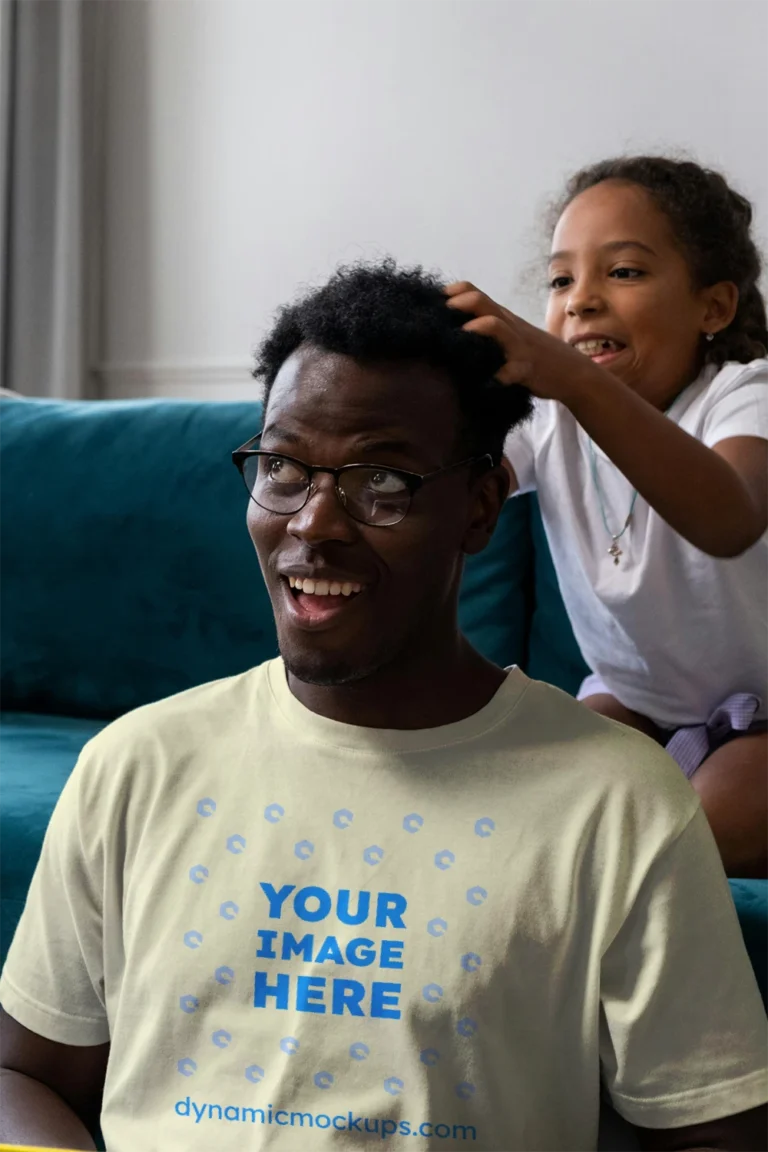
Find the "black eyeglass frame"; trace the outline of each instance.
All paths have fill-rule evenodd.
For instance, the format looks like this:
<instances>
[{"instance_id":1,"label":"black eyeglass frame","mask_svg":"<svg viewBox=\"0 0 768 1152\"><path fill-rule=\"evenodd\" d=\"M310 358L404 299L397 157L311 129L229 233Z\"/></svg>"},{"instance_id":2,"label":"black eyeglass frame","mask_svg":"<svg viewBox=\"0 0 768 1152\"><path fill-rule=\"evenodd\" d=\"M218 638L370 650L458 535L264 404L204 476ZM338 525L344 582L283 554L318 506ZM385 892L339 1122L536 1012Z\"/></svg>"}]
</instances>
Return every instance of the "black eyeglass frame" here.
<instances>
[{"instance_id":1,"label":"black eyeglass frame","mask_svg":"<svg viewBox=\"0 0 768 1152\"><path fill-rule=\"evenodd\" d=\"M232 460L241 475L250 499L261 508L275 515L292 516L302 510L316 490L313 480L315 473L326 473L333 476L336 495L343 508L351 518L370 527L393 527L402 522L410 510L410 503L414 495L426 482L461 468L486 463L489 468L493 468L493 458L489 453L476 457L469 458L425 474L420 474L392 466L366 463L350 464L336 468L310 465L299 459L285 453L251 448L253 444L262 437L262 430L232 453ZM350 511L338 482L342 473L361 469L376 470L392 474L403 480L409 492L409 504L402 518L391 525L376 525L360 519ZM245 461L252 457L275 457L286 460L297 465L307 473L309 481L303 503L291 512L276 511L265 507L253 496L245 479L244 470Z\"/></svg>"}]
</instances>

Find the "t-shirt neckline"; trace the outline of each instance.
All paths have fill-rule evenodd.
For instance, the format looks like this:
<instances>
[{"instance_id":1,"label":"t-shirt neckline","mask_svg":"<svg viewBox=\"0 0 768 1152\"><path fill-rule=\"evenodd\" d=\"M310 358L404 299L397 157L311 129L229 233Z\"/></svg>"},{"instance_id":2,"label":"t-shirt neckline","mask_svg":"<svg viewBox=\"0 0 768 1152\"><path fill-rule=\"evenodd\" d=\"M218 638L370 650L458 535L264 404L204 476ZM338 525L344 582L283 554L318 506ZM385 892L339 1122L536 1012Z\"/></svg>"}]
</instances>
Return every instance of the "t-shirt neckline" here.
<instances>
[{"instance_id":1,"label":"t-shirt neckline","mask_svg":"<svg viewBox=\"0 0 768 1152\"><path fill-rule=\"evenodd\" d=\"M486 734L508 717L518 704L529 683L524 673L514 665L505 670L505 679L488 703L476 712L462 720L437 727L413 730L367 728L347 724L319 715L306 708L290 691L285 667L281 657L267 663L267 682L275 707L299 737L330 746L371 752L382 751L409 753L426 751L457 745Z\"/></svg>"}]
</instances>

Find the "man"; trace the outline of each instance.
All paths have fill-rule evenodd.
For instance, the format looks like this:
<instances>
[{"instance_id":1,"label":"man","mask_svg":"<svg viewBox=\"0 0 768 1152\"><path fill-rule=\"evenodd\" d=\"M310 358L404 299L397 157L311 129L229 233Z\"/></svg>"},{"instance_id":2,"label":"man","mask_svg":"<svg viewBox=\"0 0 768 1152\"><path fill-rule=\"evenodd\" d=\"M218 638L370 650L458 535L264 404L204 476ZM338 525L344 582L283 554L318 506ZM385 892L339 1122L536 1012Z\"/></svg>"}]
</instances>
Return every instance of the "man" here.
<instances>
[{"instance_id":1,"label":"man","mask_svg":"<svg viewBox=\"0 0 768 1152\"><path fill-rule=\"evenodd\" d=\"M389 263L345 270L280 316L260 355L267 397L263 433L234 455L249 488L248 525L272 599L282 660L138 710L110 726L86 747L56 810L2 982L6 1138L85 1148L99 1115L109 1151L362 1148L382 1140L390 1148L594 1149L601 1083L647 1149L765 1148L765 1020L716 849L694 794L671 760L650 741L591 713L557 691L484 661L457 630L457 602L463 558L486 545L509 488L501 457L505 432L529 412L528 394L493 383L503 357L492 340L459 331L465 317L446 308L437 281Z\"/></svg>"}]
</instances>

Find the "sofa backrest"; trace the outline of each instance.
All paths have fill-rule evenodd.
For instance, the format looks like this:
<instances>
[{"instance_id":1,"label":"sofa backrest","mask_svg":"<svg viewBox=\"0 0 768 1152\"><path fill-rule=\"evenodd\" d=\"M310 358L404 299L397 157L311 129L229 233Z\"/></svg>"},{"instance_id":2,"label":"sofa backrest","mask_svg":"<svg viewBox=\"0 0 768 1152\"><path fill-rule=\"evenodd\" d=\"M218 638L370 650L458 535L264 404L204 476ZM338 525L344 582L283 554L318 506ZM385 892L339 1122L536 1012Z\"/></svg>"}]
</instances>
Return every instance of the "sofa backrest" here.
<instances>
[{"instance_id":1,"label":"sofa backrest","mask_svg":"<svg viewBox=\"0 0 768 1152\"><path fill-rule=\"evenodd\" d=\"M0 412L2 454L1 519L2 703L4 708L107 718L207 679L228 675L274 654L275 646L265 589L242 519L246 495L227 453L259 430L259 405L155 402L77 403L4 400Z\"/></svg>"},{"instance_id":2,"label":"sofa backrest","mask_svg":"<svg viewBox=\"0 0 768 1152\"><path fill-rule=\"evenodd\" d=\"M229 453L260 429L261 408L258 403L154 401L108 402L58 402L4 399L0 405L0 561L0 653L2 708L109 719L132 708L203 682L239 672L276 654L271 608L245 524L247 495ZM461 600L461 624L474 644L497 663L526 665L534 593L529 498L508 501L489 549L467 562Z\"/></svg>"}]
</instances>

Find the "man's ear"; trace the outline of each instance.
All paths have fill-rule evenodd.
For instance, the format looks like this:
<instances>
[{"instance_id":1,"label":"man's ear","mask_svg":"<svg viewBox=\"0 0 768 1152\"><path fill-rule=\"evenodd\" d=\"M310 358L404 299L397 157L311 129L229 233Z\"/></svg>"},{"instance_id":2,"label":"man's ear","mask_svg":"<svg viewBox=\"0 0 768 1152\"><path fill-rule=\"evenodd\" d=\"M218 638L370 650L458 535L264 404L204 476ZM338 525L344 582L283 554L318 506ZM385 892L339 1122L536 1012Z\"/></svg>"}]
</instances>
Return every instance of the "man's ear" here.
<instances>
[{"instance_id":1,"label":"man's ear","mask_svg":"<svg viewBox=\"0 0 768 1152\"><path fill-rule=\"evenodd\" d=\"M488 544L494 531L500 514L510 490L510 477L508 472L501 464L486 472L475 481L471 495L470 516L462 544L462 550L467 555L474 555L483 551Z\"/></svg>"}]
</instances>

